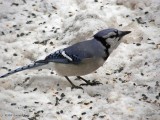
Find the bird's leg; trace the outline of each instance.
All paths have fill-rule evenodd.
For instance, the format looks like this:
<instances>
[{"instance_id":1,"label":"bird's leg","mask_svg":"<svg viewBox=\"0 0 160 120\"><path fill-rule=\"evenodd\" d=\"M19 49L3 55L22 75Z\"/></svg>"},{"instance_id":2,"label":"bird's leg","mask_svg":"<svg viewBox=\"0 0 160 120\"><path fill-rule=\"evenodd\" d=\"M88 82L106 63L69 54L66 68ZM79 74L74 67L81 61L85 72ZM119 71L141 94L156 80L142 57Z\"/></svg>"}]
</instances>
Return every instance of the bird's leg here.
<instances>
[{"instance_id":1,"label":"bird's leg","mask_svg":"<svg viewBox=\"0 0 160 120\"><path fill-rule=\"evenodd\" d=\"M89 80L87 80L81 77L82 76L77 76L77 78L82 80L86 83L80 84L81 86L83 85L87 85L94 86L96 85L103 84L98 81L93 80L92 82Z\"/></svg>"},{"instance_id":2,"label":"bird's leg","mask_svg":"<svg viewBox=\"0 0 160 120\"><path fill-rule=\"evenodd\" d=\"M72 86L72 89L75 89L73 88L78 89L84 89L82 87L74 85L71 81L66 75L65 77Z\"/></svg>"}]
</instances>

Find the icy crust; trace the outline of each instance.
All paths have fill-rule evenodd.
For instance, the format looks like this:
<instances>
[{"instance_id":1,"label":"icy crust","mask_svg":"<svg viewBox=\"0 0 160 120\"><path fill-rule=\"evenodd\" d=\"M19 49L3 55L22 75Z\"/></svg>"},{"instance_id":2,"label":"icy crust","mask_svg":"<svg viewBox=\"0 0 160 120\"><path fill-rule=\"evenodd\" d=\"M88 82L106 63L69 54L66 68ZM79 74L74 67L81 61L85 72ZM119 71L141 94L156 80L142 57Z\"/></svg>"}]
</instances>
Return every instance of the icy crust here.
<instances>
[{"instance_id":1,"label":"icy crust","mask_svg":"<svg viewBox=\"0 0 160 120\"><path fill-rule=\"evenodd\" d=\"M80 41L92 38L93 34L102 29L111 27L123 30L131 30L132 33L123 38L123 40L119 47L113 52L104 65L94 73L83 77L89 80L98 80L104 85L94 86L83 86L84 90L71 90L71 86L64 78L57 75L54 70L33 70L21 72L0 80L0 120L8 120L12 119L21 120L87 120L159 120L160 116L160 57L159 53L160 49L160 0L145 0L141 1L137 0L83 0L83 2L80 0L24 0L0 0L0 74L6 73L7 71L30 63L45 56L58 49ZM70 79L77 85L83 82L79 80L75 80L75 76Z\"/></svg>"}]
</instances>

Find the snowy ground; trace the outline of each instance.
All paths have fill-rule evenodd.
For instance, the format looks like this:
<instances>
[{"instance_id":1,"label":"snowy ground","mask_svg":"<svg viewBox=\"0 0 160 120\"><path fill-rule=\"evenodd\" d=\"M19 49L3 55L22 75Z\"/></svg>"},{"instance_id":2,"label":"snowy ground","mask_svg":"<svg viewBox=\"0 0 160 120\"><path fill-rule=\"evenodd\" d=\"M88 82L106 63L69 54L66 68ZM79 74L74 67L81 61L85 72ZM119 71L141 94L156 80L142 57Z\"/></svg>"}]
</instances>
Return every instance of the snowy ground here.
<instances>
[{"instance_id":1,"label":"snowy ground","mask_svg":"<svg viewBox=\"0 0 160 120\"><path fill-rule=\"evenodd\" d=\"M40 58L42 58L61 46L65 46L87 39L91 38L94 33L102 29L111 27L123 30L130 30L133 32L122 39L124 40L117 49L112 54L104 65L94 73L83 77L87 79L92 80L96 79L103 83L103 85L95 86L84 86L84 91L80 90L71 90L71 86L64 78L57 75L54 71L48 70L33 70L21 72L0 80L0 120L85 120L160 120L160 0L82 0L0 0L0 71L0 75L6 73L9 69L13 69L30 63ZM72 79L75 84L80 84L83 82L78 80L73 77Z\"/></svg>"}]
</instances>

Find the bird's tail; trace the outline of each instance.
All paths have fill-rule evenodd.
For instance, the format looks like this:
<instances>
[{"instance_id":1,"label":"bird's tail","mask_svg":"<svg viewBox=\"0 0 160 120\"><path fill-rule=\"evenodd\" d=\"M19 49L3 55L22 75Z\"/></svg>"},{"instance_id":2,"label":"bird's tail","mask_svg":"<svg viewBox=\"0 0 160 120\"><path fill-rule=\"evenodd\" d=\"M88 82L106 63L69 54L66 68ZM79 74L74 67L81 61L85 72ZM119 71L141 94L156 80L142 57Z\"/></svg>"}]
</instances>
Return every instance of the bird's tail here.
<instances>
[{"instance_id":1,"label":"bird's tail","mask_svg":"<svg viewBox=\"0 0 160 120\"><path fill-rule=\"evenodd\" d=\"M47 64L49 63L44 60L40 60L38 61L37 61L32 64L27 65L16 69L9 72L1 76L0 77L1 78L3 78L18 72L29 69L39 67Z\"/></svg>"}]
</instances>

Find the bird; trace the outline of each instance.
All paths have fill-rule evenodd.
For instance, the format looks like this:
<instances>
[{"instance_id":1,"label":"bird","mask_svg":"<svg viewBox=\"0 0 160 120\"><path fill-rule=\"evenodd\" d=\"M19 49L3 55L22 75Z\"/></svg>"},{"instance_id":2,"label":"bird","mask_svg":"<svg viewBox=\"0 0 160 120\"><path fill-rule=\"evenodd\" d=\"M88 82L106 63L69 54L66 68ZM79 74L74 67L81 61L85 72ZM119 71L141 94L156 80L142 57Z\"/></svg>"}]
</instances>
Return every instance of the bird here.
<instances>
[{"instance_id":1,"label":"bird","mask_svg":"<svg viewBox=\"0 0 160 120\"><path fill-rule=\"evenodd\" d=\"M100 82L96 81L92 81L84 79L82 76L92 73L102 66L110 55L118 46L121 42L121 39L126 35L132 32L130 31L123 31L113 28L109 28L107 29L100 30L100 31L93 35L93 38L89 40L85 40L74 44L62 49L57 50L54 52L48 55L43 59L35 61L32 63L28 65L12 70L5 74L1 76L0 77L1 78L3 78L15 73L25 70L29 69L38 68L42 66L46 66L46 68L48 68L53 67L56 72L61 76L65 77L72 86L72 88L78 88L82 89L82 87L81 86L77 86L68 78L71 76L75 76L79 79L83 80L86 84L84 85L94 85L101 84Z\"/></svg>"}]
</instances>

